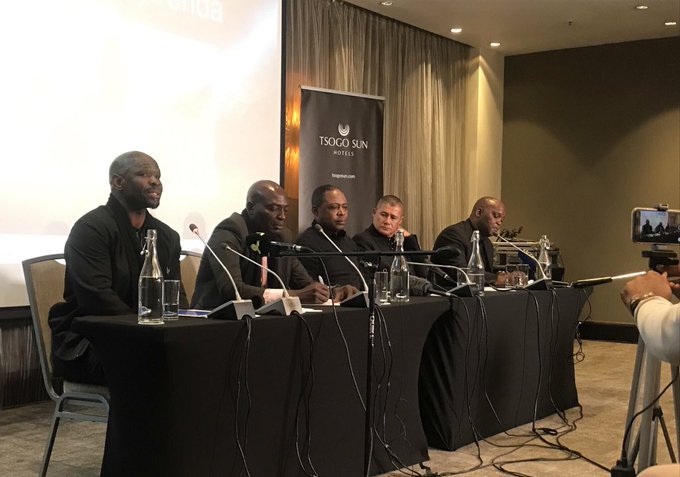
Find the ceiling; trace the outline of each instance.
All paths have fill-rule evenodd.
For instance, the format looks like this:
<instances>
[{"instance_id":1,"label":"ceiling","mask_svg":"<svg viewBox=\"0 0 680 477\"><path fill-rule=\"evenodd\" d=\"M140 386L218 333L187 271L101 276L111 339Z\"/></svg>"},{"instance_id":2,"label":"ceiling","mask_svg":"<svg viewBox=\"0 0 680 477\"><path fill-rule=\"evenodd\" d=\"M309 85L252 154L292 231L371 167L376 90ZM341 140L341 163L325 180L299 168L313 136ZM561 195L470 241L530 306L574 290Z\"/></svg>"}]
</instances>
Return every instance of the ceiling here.
<instances>
[{"instance_id":1,"label":"ceiling","mask_svg":"<svg viewBox=\"0 0 680 477\"><path fill-rule=\"evenodd\" d=\"M350 3L400 21L478 48L490 48L490 42L501 42L500 46L493 49L506 56L553 50L674 36L680 36L680 0L392 0L392 6L382 6L379 0L345 0ZM449 31L453 26L463 28L461 33L453 34ZM641 4L649 6L647 10L638 10L634 7ZM678 22L675 26L663 25L668 21Z\"/></svg>"}]
</instances>

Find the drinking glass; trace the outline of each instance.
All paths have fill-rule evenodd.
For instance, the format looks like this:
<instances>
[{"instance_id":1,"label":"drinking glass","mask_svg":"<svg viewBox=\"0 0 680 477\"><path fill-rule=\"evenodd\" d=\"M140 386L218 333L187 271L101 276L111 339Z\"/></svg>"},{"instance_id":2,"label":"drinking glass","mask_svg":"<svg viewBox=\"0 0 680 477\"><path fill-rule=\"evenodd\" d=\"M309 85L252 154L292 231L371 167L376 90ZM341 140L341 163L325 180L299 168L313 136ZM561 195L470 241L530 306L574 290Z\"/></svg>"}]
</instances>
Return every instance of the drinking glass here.
<instances>
[{"instance_id":1,"label":"drinking glass","mask_svg":"<svg viewBox=\"0 0 680 477\"><path fill-rule=\"evenodd\" d=\"M522 288L528 285L528 280L529 268L528 264L509 264L505 266L508 274L507 285L511 288Z\"/></svg>"},{"instance_id":2,"label":"drinking glass","mask_svg":"<svg viewBox=\"0 0 680 477\"><path fill-rule=\"evenodd\" d=\"M376 301L381 305L385 305L389 303L390 296L389 279L389 271L376 271L375 274L375 280L376 282L375 287Z\"/></svg>"},{"instance_id":3,"label":"drinking glass","mask_svg":"<svg viewBox=\"0 0 680 477\"><path fill-rule=\"evenodd\" d=\"M164 280L163 299L163 321L172 321L178 319L179 300L180 282L179 280Z\"/></svg>"}]
</instances>

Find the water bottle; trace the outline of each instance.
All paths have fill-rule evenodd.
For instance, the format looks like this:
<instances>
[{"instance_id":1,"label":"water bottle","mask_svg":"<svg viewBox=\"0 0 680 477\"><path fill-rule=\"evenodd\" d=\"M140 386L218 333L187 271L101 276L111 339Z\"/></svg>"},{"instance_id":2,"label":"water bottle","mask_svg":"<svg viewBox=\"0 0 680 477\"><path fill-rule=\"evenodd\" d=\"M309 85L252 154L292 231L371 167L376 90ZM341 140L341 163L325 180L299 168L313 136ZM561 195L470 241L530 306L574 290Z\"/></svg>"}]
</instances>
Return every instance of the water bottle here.
<instances>
[{"instance_id":1,"label":"water bottle","mask_svg":"<svg viewBox=\"0 0 680 477\"><path fill-rule=\"evenodd\" d=\"M542 278L551 279L551 262L550 258L548 254L548 248L550 247L550 243L546 235L542 235L540 242L540 250L538 258L538 262L540 266L543 273L537 272L535 277L537 280Z\"/></svg>"},{"instance_id":2,"label":"water bottle","mask_svg":"<svg viewBox=\"0 0 680 477\"><path fill-rule=\"evenodd\" d=\"M467 271L468 276L471 282L477 285L478 290L477 294L481 296L484 295L484 263L480 251L480 239L479 230L474 230L471 238L472 246L472 253L468 262Z\"/></svg>"},{"instance_id":3,"label":"water bottle","mask_svg":"<svg viewBox=\"0 0 680 477\"><path fill-rule=\"evenodd\" d=\"M409 301L409 271L407 261L405 255L395 255L390 270L390 301L394 303L404 303ZM404 252L403 244L404 240L403 231L399 230L395 233L396 245L396 252Z\"/></svg>"},{"instance_id":4,"label":"water bottle","mask_svg":"<svg viewBox=\"0 0 680 477\"><path fill-rule=\"evenodd\" d=\"M157 231L153 229L149 229L146 236L145 259L140 274L138 286L138 324L163 324L163 276L158 258L157 249Z\"/></svg>"}]
</instances>

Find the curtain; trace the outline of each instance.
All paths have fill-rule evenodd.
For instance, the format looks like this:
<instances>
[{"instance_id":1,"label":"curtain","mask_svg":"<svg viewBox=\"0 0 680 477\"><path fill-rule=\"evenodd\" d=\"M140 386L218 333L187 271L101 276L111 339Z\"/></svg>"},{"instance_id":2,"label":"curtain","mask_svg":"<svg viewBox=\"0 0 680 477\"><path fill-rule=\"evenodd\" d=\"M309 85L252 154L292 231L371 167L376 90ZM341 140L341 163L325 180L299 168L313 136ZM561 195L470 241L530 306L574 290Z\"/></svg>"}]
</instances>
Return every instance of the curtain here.
<instances>
[{"instance_id":1,"label":"curtain","mask_svg":"<svg viewBox=\"0 0 680 477\"><path fill-rule=\"evenodd\" d=\"M299 196L297 180L299 133L300 85L385 97L384 152L384 193L398 195L405 204L405 229L417 233L424 248L430 248L440 230L467 215L464 202L467 192L468 157L465 142L465 112L472 54L470 47L375 14L343 2L324 0L286 0L285 25L285 151L284 184L293 204ZM348 197L350 211L359 207L371 207L375 204L356 204ZM294 231L298 224L290 223Z\"/></svg>"}]
</instances>

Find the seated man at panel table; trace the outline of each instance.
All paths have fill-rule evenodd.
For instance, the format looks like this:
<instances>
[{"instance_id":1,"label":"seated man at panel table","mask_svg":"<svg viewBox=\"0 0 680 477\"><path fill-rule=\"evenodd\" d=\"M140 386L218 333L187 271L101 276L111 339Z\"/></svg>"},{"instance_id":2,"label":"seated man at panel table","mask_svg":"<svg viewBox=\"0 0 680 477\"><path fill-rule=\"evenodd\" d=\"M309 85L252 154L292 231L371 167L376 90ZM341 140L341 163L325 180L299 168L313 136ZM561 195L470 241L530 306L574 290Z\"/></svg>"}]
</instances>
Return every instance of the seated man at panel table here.
<instances>
[{"instance_id":1,"label":"seated man at panel table","mask_svg":"<svg viewBox=\"0 0 680 477\"><path fill-rule=\"evenodd\" d=\"M329 241L316 227L321 226L323 231L342 252L353 252L361 250L346 232L345 228L349 215L349 208L345 194L337 186L326 184L318 187L313 191L311 199L312 212L314 216L313 224L298 236L296 243L318 252L337 252L336 248ZM354 293L364 288L362 280L356 269L349 263L347 259L351 260L358 269L358 262L356 256L330 256L321 258L328 274L328 285L349 285L355 288ZM320 262L320 258L299 256L300 261L312 277L321 277L326 279L324 268Z\"/></svg>"},{"instance_id":2,"label":"seated man at panel table","mask_svg":"<svg viewBox=\"0 0 680 477\"><path fill-rule=\"evenodd\" d=\"M661 360L668 362L675 366L680 366L680 303L671 303L672 294L680 299L680 284L668 281L668 272L677 277L680 272L679 266L667 267L663 274L651 271L628 282L621 293L622 300L632 312L641 336L647 350ZM677 477L680 473L680 464L654 465L637 474L641 477Z\"/></svg>"},{"instance_id":3,"label":"seated man at panel table","mask_svg":"<svg viewBox=\"0 0 680 477\"><path fill-rule=\"evenodd\" d=\"M372 224L364 231L354 236L354 240L362 250L373 251L394 252L396 248L395 234L400 228L404 233L404 251L419 251L420 247L416 235L410 233L401 227L404 218L402 201L394 195L385 195L379 199L373 211L372 218ZM424 296L431 287L429 281L425 279L429 273L427 267L414 267L409 265L410 275L409 280L410 294L416 296ZM378 270L389 270L393 259L391 256L382 256L378 266ZM407 256L407 261L423 261L423 257L415 256L411 257Z\"/></svg>"},{"instance_id":4,"label":"seated man at panel table","mask_svg":"<svg viewBox=\"0 0 680 477\"><path fill-rule=\"evenodd\" d=\"M269 303L281 297L283 291L280 284L273 274L267 273L259 267L226 249L225 244L256 261L261 262L280 276L291 296L298 296L302 303L323 303L328 300L330 291L328 287L312 278L294 256L270 257L261 257L253 253L247 246L247 236L259 232L264 233L267 239L274 241L291 242L291 232L285 226L286 215L288 204L284 190L275 182L264 180L255 183L248 189L245 209L240 213L234 213L215 227L208 243L231 274L241 297L245 299L252 299L256 307ZM228 301L235 299L235 291L221 266L207 250L203 255L197 275L195 290L192 301L192 308L212 309ZM346 289L337 289L333 300L340 301L348 296Z\"/></svg>"},{"instance_id":5,"label":"seated man at panel table","mask_svg":"<svg viewBox=\"0 0 680 477\"><path fill-rule=\"evenodd\" d=\"M465 269L472 253L471 239L474 230L480 230L480 249L485 269L485 282L492 283L496 281L496 275L493 271L493 246L489 237L498 233L505 217L505 206L499 199L491 197L482 197L476 201L468 218L465 220L449 226L442 230L436 239L434 245L435 249L447 246L453 246L459 249L462 253L454 257L435 257L434 261L446 265L451 265Z\"/></svg>"},{"instance_id":6,"label":"seated man at panel table","mask_svg":"<svg viewBox=\"0 0 680 477\"><path fill-rule=\"evenodd\" d=\"M110 195L107 203L87 213L75 223L66 242L64 251L66 264L64 302L54 305L49 312L49 322L52 332L52 358L55 375L77 382L105 384L103 369L88 340L71 329L72 318L90 315L120 315L137 313L138 280L145 257L141 254L148 228L157 230L157 247L159 260L165 279L180 279L180 243L179 234L149 213L146 208L158 208L163 190L160 169L154 159L142 152L132 151L118 156L109 168ZM188 305L183 288L180 293L180 306Z\"/></svg>"}]
</instances>

